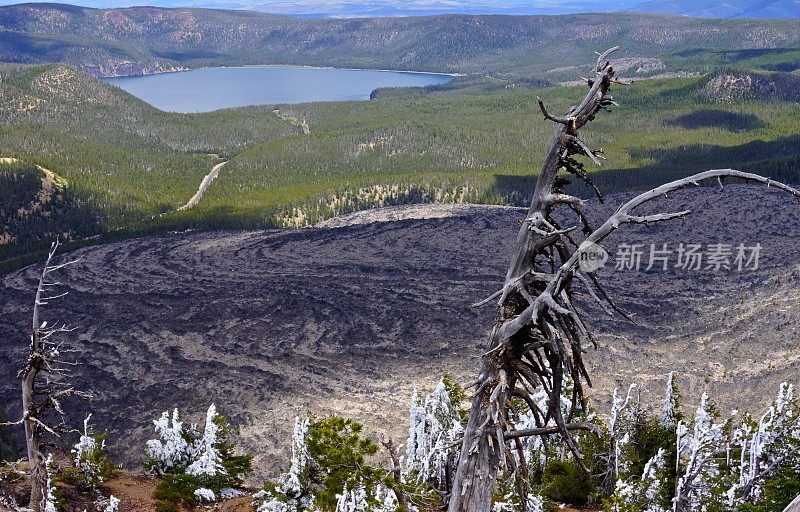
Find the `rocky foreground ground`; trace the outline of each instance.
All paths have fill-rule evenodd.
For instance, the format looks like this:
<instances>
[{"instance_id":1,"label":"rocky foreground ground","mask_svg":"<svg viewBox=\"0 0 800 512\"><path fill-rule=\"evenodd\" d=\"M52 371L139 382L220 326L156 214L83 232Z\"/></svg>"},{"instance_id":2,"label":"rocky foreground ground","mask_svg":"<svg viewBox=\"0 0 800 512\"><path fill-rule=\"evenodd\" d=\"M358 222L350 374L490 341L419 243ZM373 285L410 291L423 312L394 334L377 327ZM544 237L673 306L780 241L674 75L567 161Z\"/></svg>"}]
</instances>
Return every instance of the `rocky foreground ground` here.
<instances>
[{"instance_id":1,"label":"rocky foreground ground","mask_svg":"<svg viewBox=\"0 0 800 512\"><path fill-rule=\"evenodd\" d=\"M93 402L72 404L71 419L77 427L84 412L93 411L93 423L110 431L109 443L117 460L136 466L159 412L177 406L197 422L212 401L240 427L241 444L255 453L258 478L285 466L289 432L294 415L339 413L361 419L370 433L403 439L411 389L429 389L445 370L466 381L473 377L493 316L492 308L474 309L469 306L499 288L524 209L467 206L412 208L413 216L392 210L336 221L335 226L298 230L183 233L137 239L80 250L64 258L81 257L80 262L63 270L62 281L69 295L48 307L45 318L77 327L65 343L78 351L74 383L95 394ZM786 195L760 186L693 189L672 195L661 211L694 210L690 219L649 227L624 228L605 243L613 260L620 244L645 244L641 271L604 269L600 274L619 304L634 315L638 325L608 317L585 300L600 346L588 355L595 402L603 409L614 387L640 382L645 402L661 393L666 373L675 370L689 405L707 388L721 408L761 409L783 380L797 378L800 361L800 206ZM10 418L19 414L16 374L24 353L38 265L2 278L0 330L0 396ZM650 243L676 250L679 243L762 245L758 271L674 269L675 253L668 270L644 270ZM597 220L627 196L611 196L603 206L593 202L588 209Z\"/></svg>"}]
</instances>

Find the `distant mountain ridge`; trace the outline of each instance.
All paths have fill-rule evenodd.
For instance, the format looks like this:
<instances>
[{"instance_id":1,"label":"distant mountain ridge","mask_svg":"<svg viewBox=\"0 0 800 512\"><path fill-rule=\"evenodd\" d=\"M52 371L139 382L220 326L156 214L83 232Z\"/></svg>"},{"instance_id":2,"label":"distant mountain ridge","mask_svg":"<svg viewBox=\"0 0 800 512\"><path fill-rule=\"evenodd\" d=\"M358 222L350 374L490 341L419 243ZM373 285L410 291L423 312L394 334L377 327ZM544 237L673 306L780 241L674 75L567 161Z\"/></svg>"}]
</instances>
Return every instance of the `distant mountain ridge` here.
<instances>
[{"instance_id":1,"label":"distant mountain ridge","mask_svg":"<svg viewBox=\"0 0 800 512\"><path fill-rule=\"evenodd\" d=\"M296 1L274 0L151 0L147 5L171 8L187 8L243 9L282 14L293 16L323 18L344 17L409 16L448 14L489 14L546 15L597 12L612 12L625 11L651 13L661 13L710 18L756 18L775 19L800 17L800 0L743 0L734 4L714 2L710 0L617 0L600 4L592 0L533 1L517 0L369 0L362 1L342 0L300 0ZM143 3L137 0L77 0L75 4L98 8L117 8L137 6ZM0 5L16 4L17 0L0 0Z\"/></svg>"},{"instance_id":2,"label":"distant mountain ridge","mask_svg":"<svg viewBox=\"0 0 800 512\"><path fill-rule=\"evenodd\" d=\"M683 65L698 61L700 72L729 64L724 55L725 50L791 51L789 69L800 68L800 24L789 20L716 20L632 13L582 14L559 16L443 15L424 17L340 19L303 19L249 11L157 8L93 9L61 4L24 4L0 8L0 61L20 63L64 62L101 76L148 73L213 65L292 64L483 74L499 76L540 76L546 71L563 67L565 62L584 62L586 53L624 43L623 57L666 57L674 55ZM681 71L664 60L653 72ZM578 69L564 69L571 80L580 73ZM709 50L702 61L695 57L697 49Z\"/></svg>"},{"instance_id":3,"label":"distant mountain ridge","mask_svg":"<svg viewBox=\"0 0 800 512\"><path fill-rule=\"evenodd\" d=\"M630 11L674 14L688 16L710 18L800 18L800 0L753 0L730 3L723 3L713 0L649 0L626 9Z\"/></svg>"},{"instance_id":4,"label":"distant mountain ridge","mask_svg":"<svg viewBox=\"0 0 800 512\"><path fill-rule=\"evenodd\" d=\"M792 19L800 18L800 0L744 0L735 4L718 2L710 0L656 0L641 2L634 0L621 0L599 4L594 1L579 0L555 2L533 2L517 0L505 1L482 0L462 1L432 1L422 0L407 2L388 0L378 0L362 2L343 0L325 1L312 0L299 2L271 1L250 7L255 10L297 16L333 17L374 16L410 16L444 14L488 14L545 15L626 11L631 12L670 14L706 18L737 18Z\"/></svg>"}]
</instances>

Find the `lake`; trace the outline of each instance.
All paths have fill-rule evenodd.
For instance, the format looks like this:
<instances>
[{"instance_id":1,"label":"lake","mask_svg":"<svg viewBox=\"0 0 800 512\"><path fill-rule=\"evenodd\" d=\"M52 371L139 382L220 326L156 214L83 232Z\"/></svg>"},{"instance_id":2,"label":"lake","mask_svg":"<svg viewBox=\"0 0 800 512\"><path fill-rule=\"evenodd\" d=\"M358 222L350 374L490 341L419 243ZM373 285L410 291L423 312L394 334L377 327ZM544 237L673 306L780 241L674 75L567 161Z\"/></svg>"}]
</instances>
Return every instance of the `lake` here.
<instances>
[{"instance_id":1,"label":"lake","mask_svg":"<svg viewBox=\"0 0 800 512\"><path fill-rule=\"evenodd\" d=\"M367 100L374 89L382 87L417 87L441 84L452 80L453 76L449 75L428 73L287 66L250 66L205 68L188 71L141 76L107 78L103 80L120 88L162 110L176 112L203 112L226 108L254 105L332 101Z\"/></svg>"}]
</instances>

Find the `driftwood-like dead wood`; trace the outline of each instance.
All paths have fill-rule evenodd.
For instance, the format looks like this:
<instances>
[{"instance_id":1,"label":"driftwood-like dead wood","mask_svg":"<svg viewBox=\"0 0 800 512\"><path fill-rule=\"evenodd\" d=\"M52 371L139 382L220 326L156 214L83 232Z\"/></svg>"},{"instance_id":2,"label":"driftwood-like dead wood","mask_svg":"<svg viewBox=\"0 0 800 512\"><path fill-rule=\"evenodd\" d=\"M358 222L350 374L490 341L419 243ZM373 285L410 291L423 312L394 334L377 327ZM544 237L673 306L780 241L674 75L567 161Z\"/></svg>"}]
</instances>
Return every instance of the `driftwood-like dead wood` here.
<instances>
[{"instance_id":1,"label":"driftwood-like dead wood","mask_svg":"<svg viewBox=\"0 0 800 512\"><path fill-rule=\"evenodd\" d=\"M514 471L524 511L527 487L521 466L509 457L515 440L525 436L558 434L585 471L581 455L571 432L592 429L590 424L572 420L584 407L583 385L591 386L591 380L582 360L586 345L595 343L591 333L573 303L573 284L577 279L608 314L623 313L611 299L593 273L582 271L578 265L582 255L622 225L660 222L687 216L689 211L639 215L636 209L673 191L711 179L736 178L760 182L789 193L800 199L800 191L764 177L731 169L711 170L663 185L635 197L623 205L597 229L593 229L580 211L584 201L564 193L558 173L563 170L581 178L597 191L575 155L600 164L600 152L591 150L579 137L578 131L602 110L616 104L608 92L612 84L619 83L607 56L618 48L613 48L599 55L594 67L595 77L586 81L591 89L579 104L561 118L550 114L540 99L539 107L545 118L556 123L555 132L540 171L526 218L520 227L503 287L477 306L496 301L495 321L482 362L462 443L458 466L448 505L448 512L484 512L491 509L492 498L499 472L508 469ZM512 397L520 398L530 408L537 427L517 432L511 419L509 404ZM567 206L575 214L585 236L579 244L576 239L577 227L560 227L551 215L558 205ZM546 409L542 410L530 397L531 391L541 386L548 396ZM562 398L568 386L572 389L570 410L562 410Z\"/></svg>"}]
</instances>

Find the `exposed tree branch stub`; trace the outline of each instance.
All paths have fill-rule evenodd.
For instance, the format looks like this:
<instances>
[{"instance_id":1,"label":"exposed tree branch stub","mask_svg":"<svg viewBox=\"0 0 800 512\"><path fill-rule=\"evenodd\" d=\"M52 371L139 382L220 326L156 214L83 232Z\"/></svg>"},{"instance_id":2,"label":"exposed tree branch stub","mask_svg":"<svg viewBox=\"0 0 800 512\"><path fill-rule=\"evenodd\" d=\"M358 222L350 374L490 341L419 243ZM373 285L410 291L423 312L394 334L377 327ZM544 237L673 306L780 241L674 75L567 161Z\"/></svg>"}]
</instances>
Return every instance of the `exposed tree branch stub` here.
<instances>
[{"instance_id":1,"label":"exposed tree branch stub","mask_svg":"<svg viewBox=\"0 0 800 512\"><path fill-rule=\"evenodd\" d=\"M601 151L591 149L578 137L578 131L602 111L616 103L608 92L611 85L619 82L607 58L616 48L598 54L594 79L588 80L590 89L581 102L561 118L550 114L540 99L539 107L545 118L556 123L554 134L537 179L528 213L519 230L503 287L486 299L472 306L481 306L496 300L495 321L475 388L453 489L448 506L449 512L483 512L490 509L497 473L506 469L507 453L514 448L507 443L526 436L558 434L583 468L581 455L571 433L577 431L594 431L597 427L585 421L576 421L584 407L583 384L592 385L583 361L586 343L596 343L573 302L576 281L609 314L616 312L630 319L613 301L594 274L580 271L578 261L589 243L597 244L624 224L646 224L686 217L690 211L638 214L637 208L677 190L707 180L731 177L763 183L789 193L800 200L800 191L761 176L730 169L711 170L671 182L641 194L622 205L600 226L593 230L581 212L582 200L563 193L561 180L556 178L559 171L566 170L591 184L581 162L573 157L586 157L600 165ZM537 429L515 430L508 406L511 396L521 398L534 416ZM574 238L575 227L562 228L552 216L553 210L560 205L567 206L579 219L585 238L580 242ZM542 387L548 397L546 410L541 410L531 398L530 391ZM572 387L569 407L562 411L562 390ZM522 471L521 465L508 465L515 472ZM527 492L525 486L518 486L519 492Z\"/></svg>"}]
</instances>

